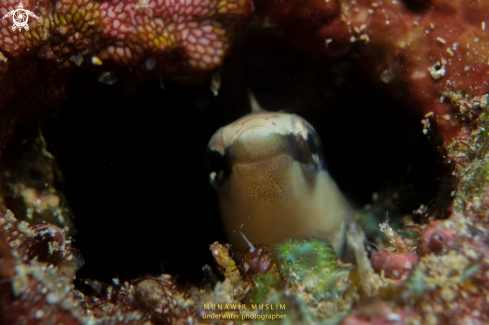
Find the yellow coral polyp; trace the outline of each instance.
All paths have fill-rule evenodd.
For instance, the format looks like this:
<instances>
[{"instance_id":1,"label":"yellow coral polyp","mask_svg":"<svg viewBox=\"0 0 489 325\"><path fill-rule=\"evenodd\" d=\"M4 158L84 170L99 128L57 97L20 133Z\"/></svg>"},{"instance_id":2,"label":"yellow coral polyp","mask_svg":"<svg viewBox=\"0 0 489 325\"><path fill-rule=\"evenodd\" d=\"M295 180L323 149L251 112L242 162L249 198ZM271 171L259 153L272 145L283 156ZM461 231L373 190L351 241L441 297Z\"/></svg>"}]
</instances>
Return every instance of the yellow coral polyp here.
<instances>
[{"instance_id":1,"label":"yellow coral polyp","mask_svg":"<svg viewBox=\"0 0 489 325\"><path fill-rule=\"evenodd\" d=\"M31 33L32 37L36 40L39 41L40 38L39 35L35 29L33 29Z\"/></svg>"},{"instance_id":2,"label":"yellow coral polyp","mask_svg":"<svg viewBox=\"0 0 489 325\"><path fill-rule=\"evenodd\" d=\"M73 17L73 23L77 23L79 20L81 16L79 12L76 12Z\"/></svg>"},{"instance_id":3,"label":"yellow coral polyp","mask_svg":"<svg viewBox=\"0 0 489 325\"><path fill-rule=\"evenodd\" d=\"M79 27L80 32L84 32L88 29L89 25L85 23L80 29Z\"/></svg>"},{"instance_id":4,"label":"yellow coral polyp","mask_svg":"<svg viewBox=\"0 0 489 325\"><path fill-rule=\"evenodd\" d=\"M214 33L215 34L219 36L222 36L226 34L226 31L224 29L220 28L220 26L218 27L216 26L213 31Z\"/></svg>"}]
</instances>

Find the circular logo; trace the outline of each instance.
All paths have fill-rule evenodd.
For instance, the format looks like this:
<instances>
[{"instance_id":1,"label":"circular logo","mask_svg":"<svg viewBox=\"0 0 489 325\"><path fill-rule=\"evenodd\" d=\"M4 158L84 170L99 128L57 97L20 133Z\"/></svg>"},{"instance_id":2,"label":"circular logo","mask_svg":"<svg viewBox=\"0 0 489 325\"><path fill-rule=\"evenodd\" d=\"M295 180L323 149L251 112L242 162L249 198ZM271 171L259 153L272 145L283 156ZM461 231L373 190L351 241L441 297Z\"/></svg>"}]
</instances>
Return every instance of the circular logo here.
<instances>
[{"instance_id":1,"label":"circular logo","mask_svg":"<svg viewBox=\"0 0 489 325\"><path fill-rule=\"evenodd\" d=\"M18 9L13 10L8 13L3 17L4 19L10 16L12 16L13 20L12 30L14 31L17 29L22 30L23 27L27 32L29 30L28 21L28 16L31 16L37 19L38 18L35 14L28 10L23 9L23 4L19 2Z\"/></svg>"}]
</instances>

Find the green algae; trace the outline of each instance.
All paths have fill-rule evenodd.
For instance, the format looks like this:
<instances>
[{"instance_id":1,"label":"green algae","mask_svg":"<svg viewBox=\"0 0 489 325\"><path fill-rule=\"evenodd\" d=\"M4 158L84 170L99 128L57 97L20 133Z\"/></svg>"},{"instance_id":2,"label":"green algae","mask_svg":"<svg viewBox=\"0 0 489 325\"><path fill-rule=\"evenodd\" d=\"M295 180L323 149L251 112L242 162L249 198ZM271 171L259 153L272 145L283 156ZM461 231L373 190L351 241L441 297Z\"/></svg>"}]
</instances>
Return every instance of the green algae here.
<instances>
[{"instance_id":1,"label":"green algae","mask_svg":"<svg viewBox=\"0 0 489 325\"><path fill-rule=\"evenodd\" d=\"M489 178L489 127L488 96L482 96L479 99L482 111L475 122L477 123L477 129L474 130L469 138L465 140L457 139L447 146L447 151L455 168L454 174L458 185L454 194L454 211L461 212L465 209L467 202L472 202L479 199L484 194Z\"/></svg>"},{"instance_id":2,"label":"green algae","mask_svg":"<svg viewBox=\"0 0 489 325\"><path fill-rule=\"evenodd\" d=\"M269 292L274 288L279 288L281 283L280 277L278 273L272 272L274 273L260 273L253 276L254 289L253 293L250 298L251 303L261 303L265 301Z\"/></svg>"},{"instance_id":3,"label":"green algae","mask_svg":"<svg viewBox=\"0 0 489 325\"><path fill-rule=\"evenodd\" d=\"M334 325L339 324L348 312L346 311L336 313L325 317L317 307L319 306L312 307L305 301L301 295L287 290L285 291L277 291L273 289L269 293L266 302L269 306L280 306L276 310L263 310L259 312L262 315L275 316L279 315L286 316L285 318L279 318L271 319L267 317L262 320L254 321L253 324L271 324L292 325L301 324ZM284 309L280 309L281 306L285 307Z\"/></svg>"},{"instance_id":4,"label":"green algae","mask_svg":"<svg viewBox=\"0 0 489 325\"><path fill-rule=\"evenodd\" d=\"M313 237L298 239L289 239L277 245L276 249L281 270L286 279L291 282L297 282L300 286L304 286L305 290L311 293L319 300L332 300L337 298L341 293L336 281L348 276L351 269L351 265L345 264L338 260L337 256L331 244Z\"/></svg>"}]
</instances>

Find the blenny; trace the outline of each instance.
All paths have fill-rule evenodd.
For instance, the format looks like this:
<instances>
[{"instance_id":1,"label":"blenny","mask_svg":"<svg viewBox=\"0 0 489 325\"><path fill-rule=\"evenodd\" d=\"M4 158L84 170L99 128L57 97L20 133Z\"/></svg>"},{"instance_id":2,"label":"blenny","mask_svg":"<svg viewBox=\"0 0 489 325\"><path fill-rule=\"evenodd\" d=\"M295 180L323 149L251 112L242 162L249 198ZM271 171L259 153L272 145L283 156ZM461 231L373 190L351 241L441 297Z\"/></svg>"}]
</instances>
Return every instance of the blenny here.
<instances>
[{"instance_id":1,"label":"blenny","mask_svg":"<svg viewBox=\"0 0 489 325\"><path fill-rule=\"evenodd\" d=\"M221 216L229 242L236 248L242 251L248 246L241 233L253 244L266 244L272 247L288 238L299 238L313 236L330 242L340 258L345 247L345 233L350 210L349 206L338 187L325 168L321 139L311 124L297 115L277 112L268 112L257 108L257 104L251 96L254 111L232 123L219 129L213 136L208 144L205 163L211 185L217 191Z\"/></svg>"}]
</instances>

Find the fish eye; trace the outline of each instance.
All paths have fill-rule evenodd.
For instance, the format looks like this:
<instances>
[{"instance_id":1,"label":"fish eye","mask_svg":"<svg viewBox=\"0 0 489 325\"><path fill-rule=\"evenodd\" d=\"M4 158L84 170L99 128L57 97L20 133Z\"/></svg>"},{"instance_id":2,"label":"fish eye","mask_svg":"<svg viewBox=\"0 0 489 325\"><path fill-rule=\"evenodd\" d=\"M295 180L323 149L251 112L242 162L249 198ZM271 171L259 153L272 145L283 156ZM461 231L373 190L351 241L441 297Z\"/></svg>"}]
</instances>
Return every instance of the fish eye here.
<instances>
[{"instance_id":1,"label":"fish eye","mask_svg":"<svg viewBox=\"0 0 489 325\"><path fill-rule=\"evenodd\" d=\"M306 141L310 152L314 157L312 158L316 161L320 168L322 167L324 158L323 148L321 139L314 128L311 127L313 126L308 126L308 135Z\"/></svg>"},{"instance_id":2,"label":"fish eye","mask_svg":"<svg viewBox=\"0 0 489 325\"><path fill-rule=\"evenodd\" d=\"M301 122L301 131L294 135L289 135L288 137L290 150L294 159L301 163L301 168L304 174L309 177L315 176L323 167L323 149L321 139L313 127L306 122Z\"/></svg>"},{"instance_id":3,"label":"fish eye","mask_svg":"<svg viewBox=\"0 0 489 325\"><path fill-rule=\"evenodd\" d=\"M311 176L315 175L320 171L323 166L324 157L323 156L323 149L321 140L315 129L311 126L307 124L307 137L305 140L309 153L309 158L308 162L302 165L302 169L304 173Z\"/></svg>"},{"instance_id":4,"label":"fish eye","mask_svg":"<svg viewBox=\"0 0 489 325\"><path fill-rule=\"evenodd\" d=\"M205 160L205 165L206 171L208 175L211 186L218 192L223 191L225 186L225 181L230 172L228 172L229 168L226 160L225 155L218 150L214 148L207 147L206 151Z\"/></svg>"}]
</instances>

